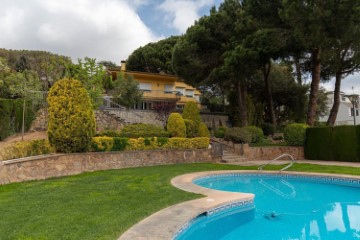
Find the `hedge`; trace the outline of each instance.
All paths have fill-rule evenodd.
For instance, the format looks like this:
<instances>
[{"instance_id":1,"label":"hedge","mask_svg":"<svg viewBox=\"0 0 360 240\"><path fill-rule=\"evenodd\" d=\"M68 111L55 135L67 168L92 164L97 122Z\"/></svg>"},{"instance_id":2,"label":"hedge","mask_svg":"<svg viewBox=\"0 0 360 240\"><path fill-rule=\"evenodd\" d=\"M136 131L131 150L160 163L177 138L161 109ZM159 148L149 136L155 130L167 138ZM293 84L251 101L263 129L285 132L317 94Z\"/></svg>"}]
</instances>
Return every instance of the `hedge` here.
<instances>
[{"instance_id":1,"label":"hedge","mask_svg":"<svg viewBox=\"0 0 360 240\"><path fill-rule=\"evenodd\" d=\"M338 126L334 127L322 127L308 128L306 131L305 154L305 158L315 160L343 161L360 162L360 126Z\"/></svg>"},{"instance_id":2,"label":"hedge","mask_svg":"<svg viewBox=\"0 0 360 240\"><path fill-rule=\"evenodd\" d=\"M309 126L305 124L299 123L293 123L288 125L287 125L284 130L284 138L288 145L293 146L303 146L305 142L306 135L306 130Z\"/></svg>"},{"instance_id":3,"label":"hedge","mask_svg":"<svg viewBox=\"0 0 360 240\"><path fill-rule=\"evenodd\" d=\"M123 138L99 137L94 137L92 143L92 151L96 152L99 151L110 151L133 150L148 150L171 149L203 149L208 147L210 143L210 139L206 137L190 138L163 138L159 137L145 138L129 138L131 139ZM115 148L116 144L114 143L117 141L122 141L121 148Z\"/></svg>"},{"instance_id":4,"label":"hedge","mask_svg":"<svg viewBox=\"0 0 360 240\"><path fill-rule=\"evenodd\" d=\"M210 139L206 137L190 138L165 138L161 137L143 138L130 138L108 137L93 137L91 143L91 152L98 152L120 151L129 150L150 150L173 149L207 149L210 143ZM28 141L18 142L11 146L6 148L5 152L0 153L0 160L13 159L52 153L56 153L56 149L52 146L48 140L34 140Z\"/></svg>"},{"instance_id":5,"label":"hedge","mask_svg":"<svg viewBox=\"0 0 360 240\"><path fill-rule=\"evenodd\" d=\"M22 131L22 123L23 99L0 99L0 141L11 135ZM26 100L25 124L24 124L26 132L30 127L32 122L35 118L35 112L33 108L31 100Z\"/></svg>"}]
</instances>

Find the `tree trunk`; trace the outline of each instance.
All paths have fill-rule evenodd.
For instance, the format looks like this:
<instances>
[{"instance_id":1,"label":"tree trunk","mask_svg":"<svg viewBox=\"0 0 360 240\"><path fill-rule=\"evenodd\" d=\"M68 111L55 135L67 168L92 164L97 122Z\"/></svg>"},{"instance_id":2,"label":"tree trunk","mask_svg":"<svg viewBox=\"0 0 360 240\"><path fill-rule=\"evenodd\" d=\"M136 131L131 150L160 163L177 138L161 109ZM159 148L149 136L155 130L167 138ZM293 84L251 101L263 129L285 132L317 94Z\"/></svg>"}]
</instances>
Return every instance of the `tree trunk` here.
<instances>
[{"instance_id":1,"label":"tree trunk","mask_svg":"<svg viewBox=\"0 0 360 240\"><path fill-rule=\"evenodd\" d=\"M263 73L265 84L267 97L269 112L270 118L273 126L276 126L277 124L274 110L274 106L272 94L270 85L269 80L269 76L271 68L271 62L269 61L268 63L263 66Z\"/></svg>"},{"instance_id":2,"label":"tree trunk","mask_svg":"<svg viewBox=\"0 0 360 240\"><path fill-rule=\"evenodd\" d=\"M318 48L313 50L311 54L312 62L312 79L310 92L308 108L307 117L307 121L306 123L311 126L314 126L316 118L316 114L318 95L319 86L320 82L321 64L320 55L321 57L321 48Z\"/></svg>"},{"instance_id":3,"label":"tree trunk","mask_svg":"<svg viewBox=\"0 0 360 240\"><path fill-rule=\"evenodd\" d=\"M246 91L244 88L244 86L242 86L241 81L237 81L237 93L238 101L240 116L240 122L241 126L246 126L248 125L247 114L246 102L245 99Z\"/></svg>"},{"instance_id":4,"label":"tree trunk","mask_svg":"<svg viewBox=\"0 0 360 240\"><path fill-rule=\"evenodd\" d=\"M335 124L336 119L338 111L340 104L340 91L342 76L342 72L338 71L336 74L334 94L334 102L332 107L330 113L329 117L327 121L327 125L332 126L336 125Z\"/></svg>"},{"instance_id":5,"label":"tree trunk","mask_svg":"<svg viewBox=\"0 0 360 240\"><path fill-rule=\"evenodd\" d=\"M296 73L296 79L299 85L302 85L302 77L301 70L300 66L299 57L295 56L297 57L294 57L294 61Z\"/></svg>"}]
</instances>

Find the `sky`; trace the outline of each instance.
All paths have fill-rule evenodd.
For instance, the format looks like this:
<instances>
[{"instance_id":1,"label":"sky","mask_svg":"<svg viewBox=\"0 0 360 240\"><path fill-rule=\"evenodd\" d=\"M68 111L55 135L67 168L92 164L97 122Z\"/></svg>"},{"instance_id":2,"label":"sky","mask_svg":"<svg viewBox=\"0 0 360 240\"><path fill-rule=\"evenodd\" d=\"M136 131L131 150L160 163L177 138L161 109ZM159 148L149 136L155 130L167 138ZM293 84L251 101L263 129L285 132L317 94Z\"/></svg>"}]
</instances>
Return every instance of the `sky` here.
<instances>
[{"instance_id":1,"label":"sky","mask_svg":"<svg viewBox=\"0 0 360 240\"><path fill-rule=\"evenodd\" d=\"M109 60L119 64L121 60L125 60L134 50L149 43L174 35L180 35L200 17L208 14L212 6L218 6L224 0L0 0L0 48L13 49L42 50L71 57L75 61L79 58L90 57L99 60ZM354 86L354 91L360 94L360 74L354 74L343 80L341 90L347 93L352 93L351 87ZM333 82L322 85L328 90L333 90Z\"/></svg>"}]
</instances>

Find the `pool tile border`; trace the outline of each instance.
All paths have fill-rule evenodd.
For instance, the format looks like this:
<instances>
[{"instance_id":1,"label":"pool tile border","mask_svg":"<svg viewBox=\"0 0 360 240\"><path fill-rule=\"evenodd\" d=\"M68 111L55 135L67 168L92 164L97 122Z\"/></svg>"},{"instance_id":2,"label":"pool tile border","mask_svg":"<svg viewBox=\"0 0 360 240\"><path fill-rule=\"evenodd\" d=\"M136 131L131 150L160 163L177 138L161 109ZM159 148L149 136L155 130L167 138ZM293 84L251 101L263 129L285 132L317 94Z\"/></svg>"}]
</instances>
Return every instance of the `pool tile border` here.
<instances>
[{"instance_id":1,"label":"pool tile border","mask_svg":"<svg viewBox=\"0 0 360 240\"><path fill-rule=\"evenodd\" d=\"M189 227L198 216L204 214L210 216L227 209L234 207L244 206L244 210L251 208L251 205L254 205L254 194L225 192L201 187L193 183L193 180L204 178L224 176L237 176L239 175L256 176L260 175L272 177L276 176L288 178L295 178L310 179L310 181L314 181L344 185L360 187L360 176L316 173L292 172L280 173L269 171L237 170L224 170L222 171L212 171L192 173L178 176L171 180L172 185L185 191L192 192L205 195L206 197L185 202L166 208L152 215L133 226L120 236L119 240L155 240L174 239Z\"/></svg>"}]
</instances>

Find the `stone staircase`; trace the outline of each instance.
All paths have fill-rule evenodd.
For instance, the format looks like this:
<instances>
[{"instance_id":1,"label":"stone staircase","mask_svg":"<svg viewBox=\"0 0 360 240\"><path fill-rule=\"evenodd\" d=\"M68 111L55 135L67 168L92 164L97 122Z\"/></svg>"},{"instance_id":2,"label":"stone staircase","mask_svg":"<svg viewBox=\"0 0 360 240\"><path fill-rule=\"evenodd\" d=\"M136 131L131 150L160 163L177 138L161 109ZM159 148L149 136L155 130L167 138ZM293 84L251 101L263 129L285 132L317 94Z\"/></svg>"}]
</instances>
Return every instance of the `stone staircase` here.
<instances>
[{"instance_id":1,"label":"stone staircase","mask_svg":"<svg viewBox=\"0 0 360 240\"><path fill-rule=\"evenodd\" d=\"M249 161L248 160L245 156L238 155L234 153L231 151L227 150L223 150L222 162L230 164L237 164L245 162Z\"/></svg>"}]
</instances>

